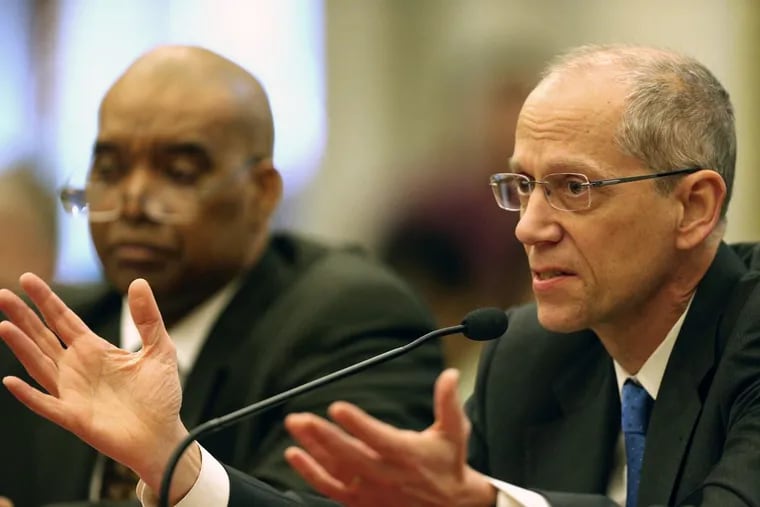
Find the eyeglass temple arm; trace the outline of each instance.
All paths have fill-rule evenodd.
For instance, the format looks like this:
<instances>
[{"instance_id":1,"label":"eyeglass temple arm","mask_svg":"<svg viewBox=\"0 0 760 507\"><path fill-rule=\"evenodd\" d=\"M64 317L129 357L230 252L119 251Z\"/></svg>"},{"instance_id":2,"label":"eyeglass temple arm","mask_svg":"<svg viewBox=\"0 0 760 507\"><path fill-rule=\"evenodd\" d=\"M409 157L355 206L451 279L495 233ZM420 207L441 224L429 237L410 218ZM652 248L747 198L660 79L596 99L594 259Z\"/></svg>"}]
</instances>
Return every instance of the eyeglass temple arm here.
<instances>
[{"instance_id":1,"label":"eyeglass temple arm","mask_svg":"<svg viewBox=\"0 0 760 507\"><path fill-rule=\"evenodd\" d=\"M613 185L626 182L641 181L639 180L653 179L668 176L672 176L691 173L701 170L700 168L687 168L678 170L652 174L618 178L607 179L591 181L580 185L591 188L592 187L599 187Z\"/></svg>"}]
</instances>

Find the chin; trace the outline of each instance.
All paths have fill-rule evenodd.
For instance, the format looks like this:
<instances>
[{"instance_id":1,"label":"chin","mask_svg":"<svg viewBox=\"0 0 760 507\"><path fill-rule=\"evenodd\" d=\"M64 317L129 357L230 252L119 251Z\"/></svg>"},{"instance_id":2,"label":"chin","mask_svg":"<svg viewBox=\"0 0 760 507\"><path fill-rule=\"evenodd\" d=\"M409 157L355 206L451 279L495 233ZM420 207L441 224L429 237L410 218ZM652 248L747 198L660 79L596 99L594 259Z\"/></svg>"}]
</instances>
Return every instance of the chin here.
<instances>
[{"instance_id":1,"label":"chin","mask_svg":"<svg viewBox=\"0 0 760 507\"><path fill-rule=\"evenodd\" d=\"M588 326L579 308L566 305L555 305L543 304L539 302L537 305L537 314L539 322L544 328L550 331L560 333L570 333L579 331L587 328Z\"/></svg>"},{"instance_id":2,"label":"chin","mask_svg":"<svg viewBox=\"0 0 760 507\"><path fill-rule=\"evenodd\" d=\"M150 286L153 293L158 297L167 291L172 285L172 276L167 272L160 273L154 272L147 272L144 270L121 270L117 273L107 277L118 290L126 294L130 285L135 279L142 278L146 280Z\"/></svg>"}]
</instances>

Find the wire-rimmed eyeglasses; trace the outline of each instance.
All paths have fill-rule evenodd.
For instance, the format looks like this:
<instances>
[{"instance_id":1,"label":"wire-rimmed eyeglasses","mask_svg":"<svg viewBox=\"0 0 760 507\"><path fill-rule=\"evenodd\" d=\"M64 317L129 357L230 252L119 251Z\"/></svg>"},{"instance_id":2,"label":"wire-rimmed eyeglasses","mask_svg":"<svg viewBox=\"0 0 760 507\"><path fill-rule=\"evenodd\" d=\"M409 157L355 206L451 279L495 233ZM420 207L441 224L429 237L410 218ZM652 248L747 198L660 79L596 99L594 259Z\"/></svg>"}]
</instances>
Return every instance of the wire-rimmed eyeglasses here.
<instances>
[{"instance_id":1,"label":"wire-rimmed eyeglasses","mask_svg":"<svg viewBox=\"0 0 760 507\"><path fill-rule=\"evenodd\" d=\"M188 223L197 216L201 202L229 185L240 178L253 167L262 161L263 157L256 156L248 159L239 167L221 179L194 184L176 181L164 176L156 177L140 197L143 211L151 219L161 223L174 224ZM84 187L64 186L58 194L65 212L75 216L87 216L90 222L106 222L115 220L121 216L127 196L119 180L90 178Z\"/></svg>"},{"instance_id":2,"label":"wire-rimmed eyeglasses","mask_svg":"<svg viewBox=\"0 0 760 507\"><path fill-rule=\"evenodd\" d=\"M542 185L547 202L555 209L565 211L581 211L591 207L591 188L664 177L689 174L699 171L702 168L687 168L677 170L636 176L595 180L590 180L584 174L576 173L554 173L546 175L543 180L534 180L523 174L511 173L498 173L490 176L490 184L496 201L500 208L510 211L519 211L524 209L531 194L537 185Z\"/></svg>"}]
</instances>

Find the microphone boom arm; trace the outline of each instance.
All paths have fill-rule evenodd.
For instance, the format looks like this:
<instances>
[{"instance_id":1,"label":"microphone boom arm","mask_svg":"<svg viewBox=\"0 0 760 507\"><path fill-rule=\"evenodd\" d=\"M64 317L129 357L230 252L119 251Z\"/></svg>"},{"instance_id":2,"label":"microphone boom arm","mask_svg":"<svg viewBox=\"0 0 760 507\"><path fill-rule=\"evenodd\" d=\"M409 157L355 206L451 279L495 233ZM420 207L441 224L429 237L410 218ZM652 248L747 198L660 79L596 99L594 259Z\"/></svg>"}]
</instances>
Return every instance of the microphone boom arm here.
<instances>
[{"instance_id":1,"label":"microphone boom arm","mask_svg":"<svg viewBox=\"0 0 760 507\"><path fill-rule=\"evenodd\" d=\"M437 329L422 336L408 343L308 382L247 406L223 416L206 421L193 429L189 433L175 449L168 462L163 476L159 493L159 507L168 507L169 490L173 473L184 451L196 440L201 436L212 434L248 416L281 404L296 396L314 389L323 385L357 373L371 366L382 363L406 353L433 338L463 332L467 327L464 323L453 326Z\"/></svg>"}]
</instances>

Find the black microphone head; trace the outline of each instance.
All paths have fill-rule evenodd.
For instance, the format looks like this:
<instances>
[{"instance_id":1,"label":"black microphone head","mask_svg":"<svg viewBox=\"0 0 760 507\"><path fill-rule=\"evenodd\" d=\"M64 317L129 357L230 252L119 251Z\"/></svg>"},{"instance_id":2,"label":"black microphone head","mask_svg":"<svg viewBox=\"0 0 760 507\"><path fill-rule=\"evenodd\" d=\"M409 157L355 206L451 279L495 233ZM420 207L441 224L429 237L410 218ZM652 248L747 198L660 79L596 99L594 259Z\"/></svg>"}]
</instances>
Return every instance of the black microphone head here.
<instances>
[{"instance_id":1,"label":"black microphone head","mask_svg":"<svg viewBox=\"0 0 760 507\"><path fill-rule=\"evenodd\" d=\"M485 341L497 338L504 334L508 326L508 319L505 311L501 309L492 307L486 307L477 309L467 314L462 322L465 328L462 332L467 338L478 341Z\"/></svg>"}]
</instances>

